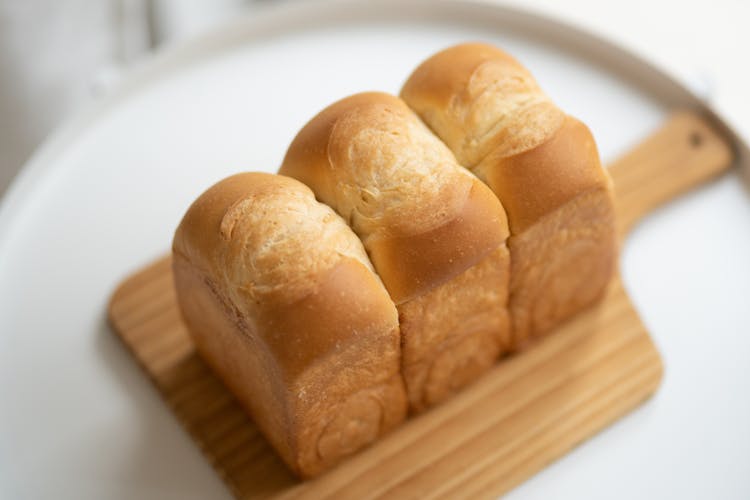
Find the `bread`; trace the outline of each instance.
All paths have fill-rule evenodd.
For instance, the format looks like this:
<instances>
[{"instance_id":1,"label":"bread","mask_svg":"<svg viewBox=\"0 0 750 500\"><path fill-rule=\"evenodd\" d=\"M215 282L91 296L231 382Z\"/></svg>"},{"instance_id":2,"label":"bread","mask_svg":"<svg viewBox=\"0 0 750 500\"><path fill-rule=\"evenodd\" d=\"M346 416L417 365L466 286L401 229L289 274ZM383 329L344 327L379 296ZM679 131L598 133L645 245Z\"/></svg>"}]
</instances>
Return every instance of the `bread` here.
<instances>
[{"instance_id":1,"label":"bread","mask_svg":"<svg viewBox=\"0 0 750 500\"><path fill-rule=\"evenodd\" d=\"M182 314L200 353L251 414L258 426L292 470L302 477L315 476L403 421L407 408L400 368L400 339L397 312L357 237L331 209L317 202L309 189L294 179L269 174L249 173L232 176L211 187L192 204L176 231L173 246L176 293Z\"/></svg>"},{"instance_id":2,"label":"bread","mask_svg":"<svg viewBox=\"0 0 750 500\"><path fill-rule=\"evenodd\" d=\"M584 124L561 111L541 90L529 72L510 56L497 48L482 44L463 44L439 52L422 63L407 80L401 92L402 98L451 149L460 163L489 185L501 201L506 211L511 234L508 243L512 262L510 298L514 348L520 348L531 338L542 334L603 296L615 266L617 249L612 182L601 165L594 138Z\"/></svg>"},{"instance_id":3,"label":"bread","mask_svg":"<svg viewBox=\"0 0 750 500\"><path fill-rule=\"evenodd\" d=\"M592 134L584 124L561 111L541 90L528 71L510 56L489 45L464 44L442 51L421 64L404 85L401 98L376 92L353 95L329 106L303 127L288 149L278 176L254 173L235 175L208 189L189 209L176 232L173 246L175 283L180 309L198 350L242 403L289 467L302 477L313 477L370 443L405 419L407 408L416 413L441 402L488 370L501 354L522 348L531 338L544 334L603 295L615 267L617 248L611 180L602 167Z\"/></svg>"},{"instance_id":4,"label":"bread","mask_svg":"<svg viewBox=\"0 0 750 500\"><path fill-rule=\"evenodd\" d=\"M487 370L510 342L507 303L510 268L506 239L509 233L505 213L499 201L481 181L457 164L454 156L399 98L383 93L363 93L343 99L322 111L301 130L289 148L279 173L299 179L312 189L318 199L334 208L359 235L399 312L402 341L402 368L411 409L418 412L443 400Z\"/></svg>"}]
</instances>

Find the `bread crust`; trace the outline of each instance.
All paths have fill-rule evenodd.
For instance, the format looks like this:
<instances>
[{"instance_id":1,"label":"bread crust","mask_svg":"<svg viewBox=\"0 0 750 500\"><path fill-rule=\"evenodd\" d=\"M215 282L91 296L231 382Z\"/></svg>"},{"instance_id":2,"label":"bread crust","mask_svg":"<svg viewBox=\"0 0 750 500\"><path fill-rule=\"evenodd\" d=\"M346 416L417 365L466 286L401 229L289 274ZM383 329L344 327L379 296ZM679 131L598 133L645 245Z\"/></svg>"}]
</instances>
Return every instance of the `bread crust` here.
<instances>
[{"instance_id":1,"label":"bread crust","mask_svg":"<svg viewBox=\"0 0 750 500\"><path fill-rule=\"evenodd\" d=\"M406 416L406 400L400 370L400 336L396 309L371 267L359 240L333 211L315 201L311 191L295 180L269 174L249 173L231 177L210 188L190 207L177 230L173 244L175 284L181 311L200 352L253 416L257 424L293 471L303 477L315 476L395 426Z\"/></svg>"},{"instance_id":2,"label":"bread crust","mask_svg":"<svg viewBox=\"0 0 750 500\"><path fill-rule=\"evenodd\" d=\"M546 140L562 123L564 115L544 93L528 70L509 54L491 45L479 43L465 43L448 48L432 56L419 65L402 87L401 96L404 100L452 150L461 164L473 171L478 164L491 153L504 156L510 156L533 148Z\"/></svg>"},{"instance_id":3,"label":"bread crust","mask_svg":"<svg viewBox=\"0 0 750 500\"><path fill-rule=\"evenodd\" d=\"M532 226L539 220L582 193L596 189L612 192L612 180L601 165L595 141L587 125L570 116L566 116L559 128L537 147L508 156L494 151L475 167L475 171L492 189L504 203L512 234L519 234Z\"/></svg>"},{"instance_id":4,"label":"bread crust","mask_svg":"<svg viewBox=\"0 0 750 500\"><path fill-rule=\"evenodd\" d=\"M311 187L319 200L335 208L361 238L394 302L401 304L450 280L476 263L505 242L509 234L504 210L494 195L475 177L459 166L451 152L432 134L400 99L384 93L371 92L351 96L331 105L316 116L300 131L290 146L279 172L298 179Z\"/></svg>"},{"instance_id":5,"label":"bread crust","mask_svg":"<svg viewBox=\"0 0 750 500\"><path fill-rule=\"evenodd\" d=\"M483 260L449 281L398 307L402 339L402 367L410 406L414 412L421 412L447 399L487 371L495 362L500 354L507 352L513 345L508 304L510 272L509 265L509 251L503 244Z\"/></svg>"},{"instance_id":6,"label":"bread crust","mask_svg":"<svg viewBox=\"0 0 750 500\"><path fill-rule=\"evenodd\" d=\"M506 247L504 233L507 223L503 214L495 209L494 195L477 182L471 188L465 203L456 216L438 228L409 236L370 238L368 247L375 267L397 305L401 305L450 281L478 263L499 247ZM497 231L498 227L503 228L503 232Z\"/></svg>"},{"instance_id":7,"label":"bread crust","mask_svg":"<svg viewBox=\"0 0 750 500\"><path fill-rule=\"evenodd\" d=\"M594 138L586 125L558 109L542 91L530 73L513 58L499 49L485 44L469 43L448 48L430 57L417 68L404 85L401 96L452 150L463 164L490 186L505 208L511 233L508 245L511 253L511 281L510 308L513 321L514 348L520 348L530 338L545 333L601 296L615 268L617 249L611 179L601 165Z\"/></svg>"},{"instance_id":8,"label":"bread crust","mask_svg":"<svg viewBox=\"0 0 750 500\"><path fill-rule=\"evenodd\" d=\"M509 231L503 207L489 188L457 163L452 154L400 99L383 93L367 93L348 97L324 109L301 130L288 150L280 172L308 183L319 199L335 208L359 235L397 307L402 328L403 373L412 411L420 412L444 400L488 369L508 344L510 324L507 309L510 263L506 242Z\"/></svg>"},{"instance_id":9,"label":"bread crust","mask_svg":"<svg viewBox=\"0 0 750 500\"><path fill-rule=\"evenodd\" d=\"M530 340L552 330L556 326L597 301L604 295L617 264L617 247L615 217L610 190L597 187L577 196L560 207L544 216L523 232L510 236L508 244L511 255L511 288L509 305L513 326L512 349L517 350L527 345Z\"/></svg>"}]
</instances>

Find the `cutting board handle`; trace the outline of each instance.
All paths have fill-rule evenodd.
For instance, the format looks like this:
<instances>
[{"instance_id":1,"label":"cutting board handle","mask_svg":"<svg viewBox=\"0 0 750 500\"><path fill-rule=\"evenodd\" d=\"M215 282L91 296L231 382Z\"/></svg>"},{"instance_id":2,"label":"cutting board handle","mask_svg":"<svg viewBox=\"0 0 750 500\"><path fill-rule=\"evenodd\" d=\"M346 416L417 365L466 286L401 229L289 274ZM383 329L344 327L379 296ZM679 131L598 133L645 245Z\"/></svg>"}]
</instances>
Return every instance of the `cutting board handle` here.
<instances>
[{"instance_id":1,"label":"cutting board handle","mask_svg":"<svg viewBox=\"0 0 750 500\"><path fill-rule=\"evenodd\" d=\"M614 182L620 234L624 235L644 216L659 206L684 192L700 185L728 170L733 161L734 154L730 145L703 117L691 111L680 111L671 115L663 126L630 151L609 166L609 170Z\"/></svg>"}]
</instances>

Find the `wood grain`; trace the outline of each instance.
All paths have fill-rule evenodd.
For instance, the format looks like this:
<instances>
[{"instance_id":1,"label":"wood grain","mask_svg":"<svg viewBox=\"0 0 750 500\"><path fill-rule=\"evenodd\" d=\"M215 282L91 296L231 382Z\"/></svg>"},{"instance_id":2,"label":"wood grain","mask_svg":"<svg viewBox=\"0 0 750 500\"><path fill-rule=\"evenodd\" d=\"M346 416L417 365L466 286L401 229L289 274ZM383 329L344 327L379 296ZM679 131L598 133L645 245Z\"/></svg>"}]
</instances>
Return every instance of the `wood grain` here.
<instances>
[{"instance_id":1,"label":"wood grain","mask_svg":"<svg viewBox=\"0 0 750 500\"><path fill-rule=\"evenodd\" d=\"M734 154L726 141L712 127L708 121L690 111L681 111L673 114L662 127L647 138L643 142L609 166L609 171L614 180L617 193L617 211L621 234L626 234L636 222L662 204L689 190L714 178L727 170L733 162Z\"/></svg>"},{"instance_id":2,"label":"wood grain","mask_svg":"<svg viewBox=\"0 0 750 500\"><path fill-rule=\"evenodd\" d=\"M660 357L618 279L613 280L606 298L521 354L501 361L491 372L450 401L410 421L379 442L318 479L302 483L294 479L239 405L196 353L178 312L172 283L170 260L167 256L126 280L113 295L108 309L111 325L161 392L166 402L237 498L317 499L322 498L485 498L504 493L638 405L656 390L663 372ZM663 128L612 166L622 227L628 228L657 205L727 169L732 156L728 146L697 116L679 112Z\"/></svg>"}]
</instances>

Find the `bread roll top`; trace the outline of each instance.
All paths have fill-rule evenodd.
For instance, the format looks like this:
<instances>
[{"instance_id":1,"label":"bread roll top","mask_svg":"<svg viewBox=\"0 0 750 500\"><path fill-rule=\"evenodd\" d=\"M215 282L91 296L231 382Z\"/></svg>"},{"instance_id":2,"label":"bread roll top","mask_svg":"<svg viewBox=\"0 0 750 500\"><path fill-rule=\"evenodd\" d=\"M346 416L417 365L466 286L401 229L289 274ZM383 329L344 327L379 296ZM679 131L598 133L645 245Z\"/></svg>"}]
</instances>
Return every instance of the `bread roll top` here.
<instances>
[{"instance_id":1,"label":"bread roll top","mask_svg":"<svg viewBox=\"0 0 750 500\"><path fill-rule=\"evenodd\" d=\"M319 200L332 206L360 236L392 298L397 304L405 301L447 281L470 267L504 242L508 235L507 223L503 208L491 192L474 176L459 165L451 152L399 98L383 93L363 93L346 98L328 107L312 119L297 135L286 154L280 173L299 179L312 188Z\"/></svg>"},{"instance_id":2,"label":"bread roll top","mask_svg":"<svg viewBox=\"0 0 750 500\"><path fill-rule=\"evenodd\" d=\"M408 79L402 90L402 97L448 145L463 166L472 169L492 151L508 156L534 147L544 141L561 125L564 115L543 92L531 74L510 55L492 46L478 43L469 43L455 46L439 52L422 63Z\"/></svg>"},{"instance_id":3,"label":"bread roll top","mask_svg":"<svg viewBox=\"0 0 750 500\"><path fill-rule=\"evenodd\" d=\"M425 60L409 78L402 89L402 97L452 150L459 161L489 185L503 203L512 233L516 234L576 196L592 189L609 187L610 179L601 166L595 143L590 131L583 123L565 114L544 94L531 74L512 57L501 50L487 44L467 43L446 49Z\"/></svg>"},{"instance_id":4,"label":"bread roll top","mask_svg":"<svg viewBox=\"0 0 750 500\"><path fill-rule=\"evenodd\" d=\"M261 340L262 346L278 363L282 380L296 377L313 362L336 350L338 343L352 335L365 335L369 332L388 331L398 327L395 308L372 267L359 239L332 209L316 201L310 189L294 179L265 173L244 173L227 178L211 187L192 204L176 231L172 248L177 258L185 258L200 274L247 335Z\"/></svg>"}]
</instances>

